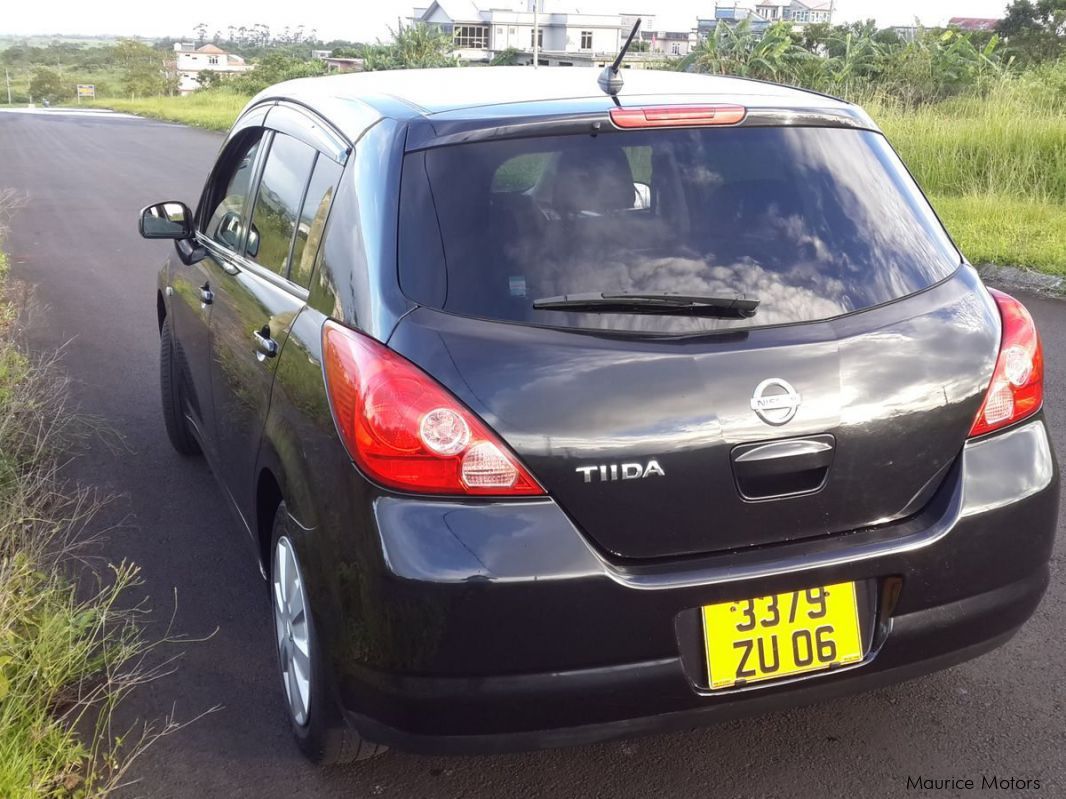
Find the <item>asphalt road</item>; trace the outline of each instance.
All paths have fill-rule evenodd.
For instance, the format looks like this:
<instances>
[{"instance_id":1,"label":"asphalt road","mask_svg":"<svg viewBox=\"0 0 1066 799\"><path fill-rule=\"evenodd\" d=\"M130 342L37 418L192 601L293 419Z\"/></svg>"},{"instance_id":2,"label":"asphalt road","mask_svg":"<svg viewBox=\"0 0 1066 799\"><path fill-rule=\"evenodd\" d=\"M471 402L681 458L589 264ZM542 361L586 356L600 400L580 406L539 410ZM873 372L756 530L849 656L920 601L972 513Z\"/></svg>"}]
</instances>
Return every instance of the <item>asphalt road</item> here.
<instances>
[{"instance_id":1,"label":"asphalt road","mask_svg":"<svg viewBox=\"0 0 1066 799\"><path fill-rule=\"evenodd\" d=\"M159 408L154 281L168 244L141 241L136 232L136 212L148 202L176 198L194 204L221 140L217 135L145 120L83 115L0 113L0 188L17 187L27 198L6 244L17 277L33 287L36 304L27 335L37 349L65 348L64 364L83 412L97 416L125 437L123 449L98 442L72 468L75 477L119 497L100 522L116 524L103 548L105 556L138 562L155 612L154 635L174 616L174 633L209 640L172 647L184 652L179 671L135 694L127 711L155 719L174 711L180 721L218 705L222 708L151 749L136 766L134 794L162 797L599 797L878 796L921 795L906 788L907 776L1040 779L1042 789L1026 795L1061 796L1066 790L1066 720L1061 679L1066 662L1066 591L1056 559L1051 590L1034 618L1009 645L983 658L938 674L866 695L685 733L541 753L475 758L426 758L395 753L357 766L315 769L301 759L284 724L271 640L266 589L247 545L204 463L179 458L167 445ZM1027 298L1042 330L1048 354L1048 415L1059 452L1066 451L1066 302ZM938 791L931 796L981 796L981 791Z\"/></svg>"}]
</instances>

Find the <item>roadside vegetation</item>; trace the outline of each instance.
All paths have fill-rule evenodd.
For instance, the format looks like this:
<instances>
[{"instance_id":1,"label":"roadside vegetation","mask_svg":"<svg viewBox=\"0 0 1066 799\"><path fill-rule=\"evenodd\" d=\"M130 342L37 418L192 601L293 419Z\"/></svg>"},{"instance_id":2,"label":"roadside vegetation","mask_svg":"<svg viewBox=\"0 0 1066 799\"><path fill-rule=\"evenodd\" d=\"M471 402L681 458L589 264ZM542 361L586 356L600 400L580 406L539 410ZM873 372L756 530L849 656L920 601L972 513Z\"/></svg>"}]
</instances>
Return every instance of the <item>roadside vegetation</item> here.
<instances>
[{"instance_id":1,"label":"roadside vegetation","mask_svg":"<svg viewBox=\"0 0 1066 799\"><path fill-rule=\"evenodd\" d=\"M886 131L968 258L973 262L1025 266L1066 275L1066 37L1062 29L1066 0L1011 0L998 32L964 33L951 29L918 29L907 39L890 29L879 30L872 21L842 26L810 25L798 33L782 22L758 32L746 20L734 25L721 24L687 57L671 62L674 68L704 73L736 75L791 84L838 96L863 105ZM204 80L208 87L185 97L136 94L98 100L97 105L225 131L250 97L264 87L286 79L324 73L324 63L310 58L310 46L329 47L335 55L363 58L366 70L457 65L448 36L421 25L394 31L390 43L315 42L299 31L274 39L259 25L213 37L225 49L245 54L258 63L254 71L223 80ZM506 64L514 59L505 52L493 63Z\"/></svg>"},{"instance_id":2,"label":"roadside vegetation","mask_svg":"<svg viewBox=\"0 0 1066 799\"><path fill-rule=\"evenodd\" d=\"M98 569L87 565L91 547L85 539L101 500L93 493L64 483L58 469L87 430L68 405L67 385L49 360L29 355L16 341L14 308L3 298L8 261L0 250L0 795L6 799L68 798L89 799L109 796L125 779L129 765L158 736L176 729L176 725L116 727L114 712L120 701L136 686L165 672L169 665L150 667L145 658L153 648L141 633L142 610L125 602L129 591L139 581L136 567L125 562ZM0 191L0 245L5 216L13 204L13 193Z\"/></svg>"}]
</instances>

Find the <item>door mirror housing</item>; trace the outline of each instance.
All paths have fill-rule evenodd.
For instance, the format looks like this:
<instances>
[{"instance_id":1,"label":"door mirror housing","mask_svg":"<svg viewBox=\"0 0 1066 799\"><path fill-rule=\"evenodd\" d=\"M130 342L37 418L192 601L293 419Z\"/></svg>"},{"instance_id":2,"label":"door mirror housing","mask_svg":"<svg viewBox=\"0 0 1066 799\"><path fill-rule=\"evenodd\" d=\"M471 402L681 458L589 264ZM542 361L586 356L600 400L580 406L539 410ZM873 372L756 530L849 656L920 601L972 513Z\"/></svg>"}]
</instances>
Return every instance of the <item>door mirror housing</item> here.
<instances>
[{"instance_id":1,"label":"door mirror housing","mask_svg":"<svg viewBox=\"0 0 1066 799\"><path fill-rule=\"evenodd\" d=\"M139 222L139 231L141 236L147 239L166 239L181 240L190 239L194 237L193 216L189 208L183 203L176 201L167 201L148 206L141 211Z\"/></svg>"},{"instance_id":2,"label":"door mirror housing","mask_svg":"<svg viewBox=\"0 0 1066 799\"><path fill-rule=\"evenodd\" d=\"M206 258L207 254L207 250L193 238L175 240L175 245L178 256L185 265L190 266Z\"/></svg>"}]
</instances>

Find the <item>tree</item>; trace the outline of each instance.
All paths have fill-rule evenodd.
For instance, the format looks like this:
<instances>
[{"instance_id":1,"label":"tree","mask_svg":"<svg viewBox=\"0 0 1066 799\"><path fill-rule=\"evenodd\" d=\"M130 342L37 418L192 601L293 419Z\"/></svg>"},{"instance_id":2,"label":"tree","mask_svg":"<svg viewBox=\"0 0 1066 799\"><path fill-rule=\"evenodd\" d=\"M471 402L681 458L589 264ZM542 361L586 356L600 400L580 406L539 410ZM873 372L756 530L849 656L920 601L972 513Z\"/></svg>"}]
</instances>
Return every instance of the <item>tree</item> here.
<instances>
[{"instance_id":1,"label":"tree","mask_svg":"<svg viewBox=\"0 0 1066 799\"><path fill-rule=\"evenodd\" d=\"M1024 62L1031 63L1054 60L1066 54L1066 0L1014 0L1007 8L1006 15L998 27L998 32L1005 40L1008 52Z\"/></svg>"},{"instance_id":2,"label":"tree","mask_svg":"<svg viewBox=\"0 0 1066 799\"><path fill-rule=\"evenodd\" d=\"M369 71L412 68L453 67L458 65L458 61L453 52L453 41L449 34L438 27L419 23L396 30L389 29L394 42L387 44L379 43L367 47L365 55L365 69Z\"/></svg>"},{"instance_id":3,"label":"tree","mask_svg":"<svg viewBox=\"0 0 1066 799\"><path fill-rule=\"evenodd\" d=\"M333 57L344 58L364 58L366 51L366 46L359 44L351 46L333 46L333 42L326 44L323 49L328 49Z\"/></svg>"},{"instance_id":4,"label":"tree","mask_svg":"<svg viewBox=\"0 0 1066 799\"><path fill-rule=\"evenodd\" d=\"M719 22L711 34L680 62L681 68L699 72L755 78L787 82L793 80L798 64L814 57L792 39L790 24L782 22L773 24L760 32L753 28L747 18L734 25Z\"/></svg>"},{"instance_id":5,"label":"tree","mask_svg":"<svg viewBox=\"0 0 1066 799\"><path fill-rule=\"evenodd\" d=\"M71 94L71 90L67 88L59 74L49 68L39 68L34 71L29 87L30 94L35 100L53 102L59 99L67 97Z\"/></svg>"},{"instance_id":6,"label":"tree","mask_svg":"<svg viewBox=\"0 0 1066 799\"><path fill-rule=\"evenodd\" d=\"M156 96L166 94L172 87L164 68L162 54L142 42L126 38L115 45L115 59L122 73L122 84L124 92L132 97Z\"/></svg>"},{"instance_id":7,"label":"tree","mask_svg":"<svg viewBox=\"0 0 1066 799\"><path fill-rule=\"evenodd\" d=\"M227 84L232 86L235 91L248 94L255 94L273 84L292 79L318 76L326 73L326 63L319 59L300 59L287 52L275 52L261 58L252 70L235 76L227 80Z\"/></svg>"},{"instance_id":8,"label":"tree","mask_svg":"<svg viewBox=\"0 0 1066 799\"><path fill-rule=\"evenodd\" d=\"M215 88L222 84L225 80L224 73L212 70L202 70L197 73L196 81L202 89L210 89Z\"/></svg>"},{"instance_id":9,"label":"tree","mask_svg":"<svg viewBox=\"0 0 1066 799\"><path fill-rule=\"evenodd\" d=\"M490 66L514 66L519 64L518 56L520 52L515 48L507 48L496 55L490 62Z\"/></svg>"},{"instance_id":10,"label":"tree","mask_svg":"<svg viewBox=\"0 0 1066 799\"><path fill-rule=\"evenodd\" d=\"M829 39L833 29L829 23L815 23L804 26L797 36L798 44L806 50L812 53L821 54Z\"/></svg>"}]
</instances>

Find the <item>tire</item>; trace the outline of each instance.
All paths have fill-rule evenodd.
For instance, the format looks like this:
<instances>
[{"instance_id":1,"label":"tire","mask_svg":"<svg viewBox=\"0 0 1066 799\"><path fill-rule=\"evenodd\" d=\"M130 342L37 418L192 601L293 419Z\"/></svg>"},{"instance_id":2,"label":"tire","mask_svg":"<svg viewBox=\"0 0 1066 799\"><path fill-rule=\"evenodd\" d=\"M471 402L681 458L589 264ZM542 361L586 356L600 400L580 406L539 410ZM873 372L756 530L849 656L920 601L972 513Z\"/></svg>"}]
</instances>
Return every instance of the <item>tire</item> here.
<instances>
[{"instance_id":1,"label":"tire","mask_svg":"<svg viewBox=\"0 0 1066 799\"><path fill-rule=\"evenodd\" d=\"M200 446L193 436L184 413L184 404L183 375L170 328L169 320L165 319L161 328L160 343L160 381L163 416L168 437L173 448L182 456L195 456L201 453Z\"/></svg>"},{"instance_id":2,"label":"tire","mask_svg":"<svg viewBox=\"0 0 1066 799\"><path fill-rule=\"evenodd\" d=\"M295 739L301 751L309 761L322 765L345 763L368 759L386 751L387 747L366 741L344 721L327 687L325 659L316 634L314 616L310 603L296 544L287 531L287 507L282 503L276 511L272 532L270 568L270 597L284 709ZM299 642L305 642L307 667L299 669L287 653L298 647ZM293 668L307 673L306 699L292 675ZM296 703L292 698L294 693L301 697ZM290 577L294 570L296 579L295 584ZM303 605L303 613L295 606Z\"/></svg>"}]
</instances>

